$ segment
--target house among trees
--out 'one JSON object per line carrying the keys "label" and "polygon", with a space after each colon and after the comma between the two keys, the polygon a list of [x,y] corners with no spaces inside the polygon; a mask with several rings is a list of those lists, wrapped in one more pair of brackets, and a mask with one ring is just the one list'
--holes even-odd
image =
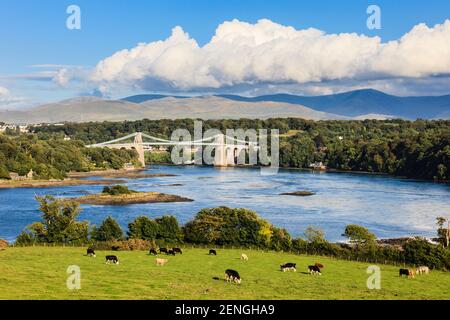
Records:
{"label": "house among trees", "polygon": [[18,173],[12,172],[9,173],[11,180],[16,181],[32,180],[34,176],[34,173],[32,169],[30,169],[30,170],[26,175],[22,176],[21,177]]}

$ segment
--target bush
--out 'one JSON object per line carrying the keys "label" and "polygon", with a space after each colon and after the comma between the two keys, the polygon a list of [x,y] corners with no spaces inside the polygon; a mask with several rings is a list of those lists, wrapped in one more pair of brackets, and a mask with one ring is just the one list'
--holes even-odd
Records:
{"label": "bush", "polygon": [[112,195],[112,196],[117,195],[123,195],[135,193],[137,192],[133,190],[130,190],[127,186],[119,185],[115,185],[110,187],[109,186],[105,186],[103,189],[102,193]]}
{"label": "bush", "polygon": [[7,248],[9,245],[9,244],[6,240],[2,239],[0,239],[0,250],[3,249]]}
{"label": "bush", "polygon": [[98,242],[94,242],[92,246],[94,249],[103,250],[110,250],[114,247],[121,251],[134,251],[132,250],[141,251],[145,251],[151,248],[157,248],[156,243],[153,241],[144,240],[140,239],[130,239],[126,240],[114,241]]}
{"label": "bush", "polygon": [[416,237],[416,238],[406,243],[404,247],[404,252],[405,262],[409,264],[420,265],[424,265],[434,269],[442,269],[448,267],[446,264],[447,259],[450,259],[449,250],[447,250],[441,246],[437,246],[428,242],[427,240],[422,238]]}

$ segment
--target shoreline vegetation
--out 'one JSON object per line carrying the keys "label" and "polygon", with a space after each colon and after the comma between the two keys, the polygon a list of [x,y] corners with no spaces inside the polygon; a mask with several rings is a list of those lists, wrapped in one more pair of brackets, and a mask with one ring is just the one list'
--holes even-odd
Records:
{"label": "shoreline vegetation", "polygon": [[65,179],[63,180],[26,180],[20,181],[0,180],[0,189],[26,188],[45,188],[67,186],[92,185],[111,185],[125,183],[127,182],[123,180],[112,179],[92,180],[70,179]]}
{"label": "shoreline vegetation", "polygon": [[102,170],[98,170],[86,172],[71,172],[67,175],[71,178],[80,178],[96,176],[102,177],[113,178],[140,179],[144,178],[163,177],[173,177],[178,176],[174,174],[156,173],[142,173],[149,169],[142,168],[140,169],[136,168],[134,169],[120,169],[118,170],[114,169]]}

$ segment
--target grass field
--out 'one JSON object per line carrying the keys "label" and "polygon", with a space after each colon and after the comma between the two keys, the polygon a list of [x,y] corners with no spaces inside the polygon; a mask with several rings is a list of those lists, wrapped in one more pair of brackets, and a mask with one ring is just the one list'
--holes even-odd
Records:
{"label": "grass field", "polygon": [[[166,266],[155,266],[155,258],[142,251],[119,252],[97,251],[97,258],[85,257],[86,250],[82,248],[57,248],[30,247],[28,248],[9,248],[0,252],[0,299],[231,299],[425,299],[450,299],[450,273],[432,271],[429,275],[417,276],[413,279],[401,278],[397,274],[400,267],[381,265],[381,290],[369,290],[366,286],[368,264],[336,260],[331,258],[273,253],[245,250],[250,260],[245,262],[240,260],[241,250],[218,250],[218,256],[209,256],[206,249],[185,249],[183,255],[168,257],[169,261]],[[66,286],[67,267],[71,265],[78,265],[81,270],[81,290],[68,290]],[[224,271],[228,268],[238,270],[242,278],[242,285],[229,284],[224,281]],[[322,276],[311,276],[306,273],[307,266],[319,262],[325,265]],[[297,272],[280,272],[279,265],[286,262],[297,262]],[[116,254],[120,261],[119,265],[106,265],[103,257],[108,254]],[[221,280],[213,280],[217,276]]]}

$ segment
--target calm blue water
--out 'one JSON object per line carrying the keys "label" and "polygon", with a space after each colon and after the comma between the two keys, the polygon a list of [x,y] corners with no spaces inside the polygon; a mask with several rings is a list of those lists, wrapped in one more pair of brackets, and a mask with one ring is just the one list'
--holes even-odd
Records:
{"label": "calm blue water", "polygon": [[[83,210],[79,219],[88,220],[94,224],[100,223],[106,216],[111,215],[126,229],[127,223],[140,215],[156,217],[166,214],[171,214],[177,217],[181,223],[188,222],[201,208],[221,206],[243,207],[255,210],[258,214],[275,225],[286,228],[294,236],[301,236],[307,226],[312,225],[322,228],[325,232],[327,239],[335,242],[344,240],[341,236],[346,225],[353,223],[366,226],[380,238],[419,235],[429,237],[435,236],[435,216],[448,215],[450,211],[450,186],[436,183],[415,181],[385,176],[345,173],[315,173],[293,170],[281,170],[277,175],[269,176],[261,175],[259,169],[238,168],[188,167],[161,166],[149,168],[148,173],[170,173],[178,176],[127,180],[130,188],[142,191],[155,191],[180,195],[196,200],[188,203],[168,203],[122,206],[124,207],[82,205]],[[103,186],[75,186],[41,189],[0,189],[0,237],[11,241],[30,223],[39,220],[40,216],[37,203],[34,199],[35,195],[51,195],[68,197],[100,192]],[[281,192],[290,192],[298,190],[310,190],[317,193],[313,197],[280,196]],[[182,186],[170,186],[170,184],[182,184]]]}

